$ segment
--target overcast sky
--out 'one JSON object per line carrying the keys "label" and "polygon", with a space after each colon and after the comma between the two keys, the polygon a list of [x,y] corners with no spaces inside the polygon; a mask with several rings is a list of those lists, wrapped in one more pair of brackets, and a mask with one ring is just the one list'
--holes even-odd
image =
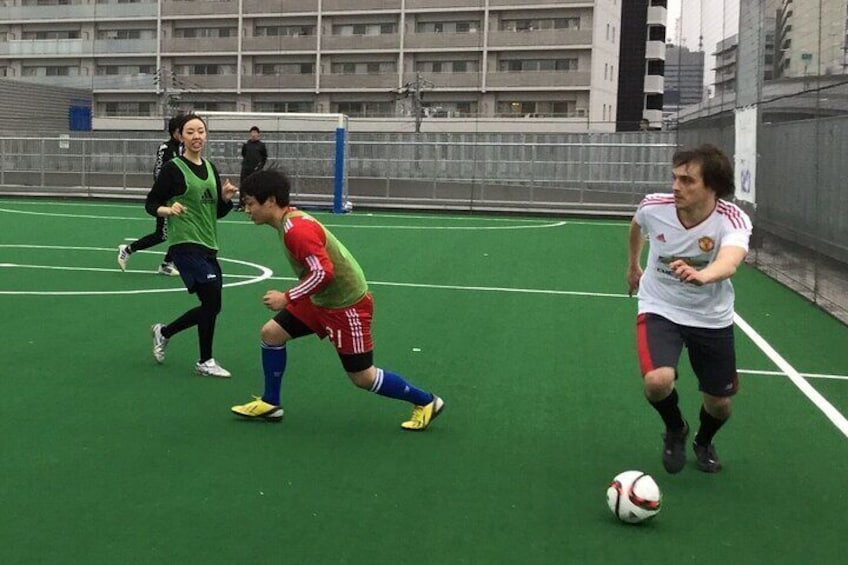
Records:
{"label": "overcast sky", "polygon": [[667,15],[667,36],[669,41],[677,43],[678,35],[682,38],[681,43],[692,50],[697,50],[699,45],[699,36],[703,35],[703,49],[708,54],[714,52],[716,43],[738,31],[739,0],[668,0]]}
{"label": "overcast sky", "polygon": [[667,42],[684,45],[693,51],[699,50],[699,38],[703,36],[703,50],[706,54],[705,62],[704,85],[711,85],[714,81],[714,74],[712,70],[715,66],[713,54],[719,41],[738,32],[739,0],[668,0],[667,11]]}

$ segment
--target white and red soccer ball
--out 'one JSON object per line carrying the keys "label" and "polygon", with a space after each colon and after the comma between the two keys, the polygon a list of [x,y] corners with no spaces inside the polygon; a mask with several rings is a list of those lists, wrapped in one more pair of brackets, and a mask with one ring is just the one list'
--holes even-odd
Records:
{"label": "white and red soccer ball", "polygon": [[610,484],[607,490],[607,500],[610,509],[617,518],[624,522],[634,524],[650,519],[660,511],[661,507],[662,494],[655,480],[649,475],[641,471],[629,470],[618,474]]}

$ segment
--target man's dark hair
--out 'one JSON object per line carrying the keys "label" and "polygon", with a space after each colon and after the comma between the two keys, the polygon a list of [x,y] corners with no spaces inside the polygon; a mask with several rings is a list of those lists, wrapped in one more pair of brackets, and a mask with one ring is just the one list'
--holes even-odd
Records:
{"label": "man's dark hair", "polygon": [[180,121],[179,128],[181,134],[186,123],[192,120],[196,119],[201,121],[206,128],[206,121],[200,116],[196,114],[190,113],[192,114],[187,114],[182,116]]}
{"label": "man's dark hair", "polygon": [[256,131],[257,133],[261,133],[259,128],[256,126],[252,126],[249,131],[250,132]]}
{"label": "man's dark hair", "polygon": [[732,164],[727,156],[717,146],[710,144],[703,144],[697,147],[682,149],[675,152],[672,161],[674,167],[692,163],[700,164],[704,185],[713,191],[717,198],[726,199],[734,194],[734,176]]}
{"label": "man's dark hair", "polygon": [[185,117],[184,115],[177,115],[169,119],[168,125],[168,130],[171,136],[176,132],[180,131],[182,123]]}
{"label": "man's dark hair", "polygon": [[249,175],[243,182],[240,190],[243,195],[253,197],[260,204],[264,204],[272,195],[279,207],[287,207],[290,203],[290,180],[283,170],[272,168],[255,172]]}

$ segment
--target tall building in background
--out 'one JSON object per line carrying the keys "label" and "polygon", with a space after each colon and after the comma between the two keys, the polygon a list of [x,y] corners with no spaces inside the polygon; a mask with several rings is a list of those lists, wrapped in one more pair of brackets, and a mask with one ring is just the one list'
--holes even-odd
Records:
{"label": "tall building in background", "polygon": [[713,97],[720,98],[735,95],[736,84],[737,56],[738,38],[737,34],[733,34],[717,43],[715,52],[713,54],[715,58],[713,89]]}
{"label": "tall building in background", "polygon": [[845,74],[848,70],[848,0],[780,0],[776,16],[776,29],[775,78],[793,78],[818,75]]}
{"label": "tall building in background", "polygon": [[[416,108],[430,116],[563,117],[565,129],[613,129],[617,108],[621,0],[527,2],[522,0],[240,0],[5,0],[0,15],[0,77],[92,90],[95,116],[159,116],[184,107],[207,111],[340,112],[355,116],[409,115]],[[648,42],[659,62],[664,37]]]}
{"label": "tall building in background", "polygon": [[621,32],[620,58],[618,74],[618,107],[616,123],[616,131],[633,131],[646,128],[657,129],[663,126],[663,98],[665,65],[667,5],[667,0],[623,0],[621,10],[622,27]]}
{"label": "tall building in background", "polygon": [[686,46],[667,45],[666,49],[665,70],[665,88],[663,102],[664,111],[701,102],[705,94],[704,78],[705,66],[705,53],[701,51],[690,51]]}

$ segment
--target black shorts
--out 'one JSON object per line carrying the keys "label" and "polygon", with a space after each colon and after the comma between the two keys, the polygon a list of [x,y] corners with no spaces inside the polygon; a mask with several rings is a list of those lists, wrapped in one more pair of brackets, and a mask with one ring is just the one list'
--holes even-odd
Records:
{"label": "black shorts", "polygon": [[194,293],[199,285],[208,284],[216,284],[218,288],[222,288],[222,272],[219,264],[215,256],[201,253],[194,251],[182,251],[171,249],[171,256],[189,293]]}
{"label": "black shorts", "polygon": [[722,328],[703,328],[679,325],[659,315],[648,313],[637,316],[637,347],[642,375],[661,367],[670,367],[676,369],[683,346],[688,349],[690,364],[699,381],[699,390],[714,396],[725,397],[734,395],[738,389],[738,377],[736,367],[734,332],[732,325]]}

